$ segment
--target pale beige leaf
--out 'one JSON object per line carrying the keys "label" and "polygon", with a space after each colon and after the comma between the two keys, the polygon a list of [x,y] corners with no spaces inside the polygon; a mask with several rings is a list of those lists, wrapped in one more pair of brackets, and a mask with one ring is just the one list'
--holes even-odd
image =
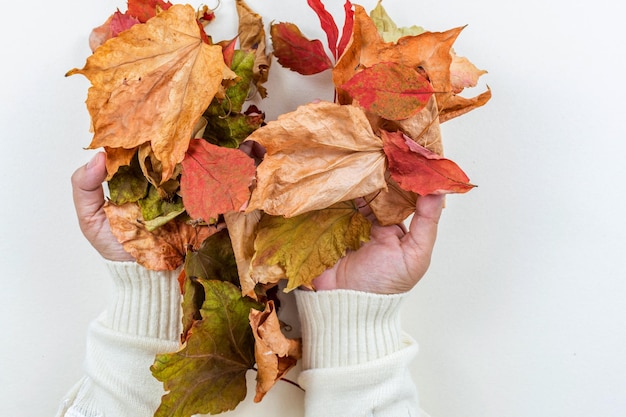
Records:
{"label": "pale beige leaf", "polygon": [[295,111],[282,116],[251,134],[248,139],[259,143],[268,151],[257,170],[257,186],[252,195],[248,211],[260,209],[270,214],[291,217],[313,210],[324,209],[338,202],[354,199],[386,187],[384,177],[386,158],[382,150],[382,140],[375,135],[364,112],[355,106],[321,102],[301,106]]}

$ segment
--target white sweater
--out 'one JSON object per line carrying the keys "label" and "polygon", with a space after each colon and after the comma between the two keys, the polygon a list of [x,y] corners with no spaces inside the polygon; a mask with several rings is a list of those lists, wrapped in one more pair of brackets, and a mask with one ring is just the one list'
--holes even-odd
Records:
{"label": "white sweater", "polygon": [[[234,411],[221,414],[228,417],[245,416],[333,417],[372,416],[420,416],[417,392],[409,372],[409,364],[417,352],[417,343],[401,331],[399,317],[400,305],[405,295],[381,295],[345,290],[328,291],[295,291],[303,343],[303,356],[301,366],[287,374],[286,379],[296,380],[305,391],[280,380],[260,403],[254,403],[255,373],[247,372],[248,396]],[[87,356],[85,362],[85,375],[68,394],[62,403],[57,417],[152,417],[164,393],[162,384],[153,377],[149,369],[157,354],[179,350],[180,318],[180,294],[175,272],[153,272],[133,263],[106,262],[115,284],[115,294],[108,308],[90,325],[87,337]]]}

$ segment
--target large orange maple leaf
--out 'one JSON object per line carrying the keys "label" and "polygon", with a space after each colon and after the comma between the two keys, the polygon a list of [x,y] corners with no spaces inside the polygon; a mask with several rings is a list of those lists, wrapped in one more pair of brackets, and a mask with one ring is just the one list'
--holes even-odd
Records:
{"label": "large orange maple leaf", "polygon": [[203,43],[194,9],[188,5],[175,5],[143,24],[139,24],[102,44],[88,59],[84,68],[71,70],[66,75],[81,74],[87,77],[92,84],[88,94],[87,105],[91,117],[94,136],[89,148],[94,149],[100,147],[133,149],[149,141],[155,156],[163,165],[161,182],[168,180],[174,172],[175,167],[184,157],[196,123],[219,91],[223,80],[236,78],[236,74],[224,64],[221,46]]}

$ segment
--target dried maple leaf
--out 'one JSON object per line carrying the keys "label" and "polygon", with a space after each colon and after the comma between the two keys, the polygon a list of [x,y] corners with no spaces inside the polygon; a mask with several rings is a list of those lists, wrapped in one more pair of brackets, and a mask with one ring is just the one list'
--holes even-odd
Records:
{"label": "dried maple leaf", "polygon": [[257,169],[257,185],[254,189],[247,211],[259,209],[273,215],[294,216],[308,211],[326,208],[338,202],[364,196],[385,187],[385,161],[381,139],[374,134],[367,118],[361,109],[353,106],[320,102],[301,106],[295,111],[283,115],[252,133],[248,139],[259,143],[268,151]]}
{"label": "dried maple leaf", "polygon": [[[451,67],[453,59],[451,47],[464,27],[455,28],[442,32],[424,32],[417,35],[406,36],[399,38],[397,42],[385,42],[379,33],[374,22],[361,6],[355,5],[355,17],[353,35],[350,43],[333,70],[333,80],[338,90],[338,98],[340,103],[351,103],[350,95],[340,88],[361,70],[382,62],[394,62],[413,68],[420,68],[424,70],[430,81],[436,94],[438,107],[442,114],[446,113],[446,107],[453,105],[463,106],[464,111],[471,110],[485,103],[486,96],[481,100],[468,103],[462,100],[457,100],[451,84]],[[449,115],[448,120],[458,114],[458,111]]]}
{"label": "dried maple leaf", "polygon": [[276,382],[282,378],[295,366],[302,355],[301,339],[287,339],[281,331],[281,325],[276,312],[274,302],[271,300],[267,302],[264,312],[253,309],[250,312],[249,319],[255,340],[255,357],[258,371],[256,389],[255,402],[260,402],[268,391],[273,387]]}
{"label": "dried maple leaf", "polygon": [[108,203],[104,207],[112,231],[125,250],[133,256],[140,265],[152,270],[174,270],[183,264],[185,255],[189,246],[196,248],[209,236],[220,229],[214,226],[192,226],[181,220],[176,219],[167,223],[153,231],[149,231],[141,214],[141,209],[137,203],[129,203],[118,206]]}
{"label": "dried maple leaf", "polygon": [[235,74],[224,64],[220,46],[208,45],[202,41],[194,10],[191,6],[175,5],[143,24],[136,25],[100,46],[88,59],[84,68],[71,70],[66,75],[83,74],[93,83],[88,95],[87,106],[91,117],[94,136],[89,148],[107,147],[132,149],[144,143],[149,143],[156,157],[163,165],[161,182],[170,178],[176,166],[183,158],[196,123],[221,87],[222,80],[236,78]]}
{"label": "dried maple leaf", "polygon": [[252,261],[252,277],[257,266],[279,265],[284,269],[288,282],[285,290],[290,291],[300,286],[311,287],[314,279],[324,271],[334,265],[349,249],[356,250],[369,239],[371,224],[357,209],[353,202],[342,202],[325,209],[308,212],[291,218],[264,215],[259,224],[255,244],[256,252]]}
{"label": "dried maple leaf", "polygon": [[186,210],[192,218],[203,220],[210,223],[215,222],[219,214],[241,210],[248,200],[250,195],[249,187],[254,179],[255,173],[254,160],[240,150],[215,146],[202,139],[193,139],[190,143],[186,156],[182,163],[181,186],[180,190]]}
{"label": "dried maple leaf", "polygon": [[391,62],[384,62],[376,64],[357,73],[347,82],[340,87],[349,93],[354,100],[368,111],[372,112],[388,120],[400,120],[407,119],[416,114],[426,106],[433,94],[433,89],[428,79],[423,76],[413,68]]}
{"label": "dried maple leaf", "polygon": [[322,44],[319,40],[311,40],[305,37],[294,23],[276,23],[271,25],[270,31],[273,47],[273,53],[280,64],[286,68],[304,75],[310,75],[319,73],[331,68],[333,65],[326,53]]}
{"label": "dried maple leaf", "polygon": [[247,392],[245,373],[254,366],[254,338],[249,323],[249,313],[251,308],[259,308],[258,304],[247,298],[242,297],[239,288],[227,282],[211,280],[198,280],[205,289],[204,301],[200,310],[202,319],[194,322],[188,338],[183,348],[177,352],[158,355],[151,369],[154,376],[163,383],[166,392],[154,417],[187,417],[197,414],[218,414],[235,408],[245,397]]}
{"label": "dried maple leaf", "polygon": [[476,187],[468,182],[469,178],[454,162],[424,148],[400,132],[391,132],[381,131],[384,144],[384,150],[389,160],[389,170],[393,179],[405,190],[414,192],[420,195],[456,193],[464,193]]}

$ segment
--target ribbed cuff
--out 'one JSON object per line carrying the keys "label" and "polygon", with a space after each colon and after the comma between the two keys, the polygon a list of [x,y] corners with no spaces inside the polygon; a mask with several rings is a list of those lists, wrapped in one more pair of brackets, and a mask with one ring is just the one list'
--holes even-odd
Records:
{"label": "ribbed cuff", "polygon": [[303,345],[302,369],[323,368],[354,365],[378,359],[400,350],[402,346],[402,333],[400,319],[400,306],[406,294],[384,295],[349,290],[315,291],[299,291],[295,292],[302,329]]}
{"label": "ribbed cuff", "polygon": [[104,319],[104,324],[116,331],[133,335],[172,341],[178,340],[181,329],[181,298],[178,280],[179,271],[155,271],[149,270],[133,262],[119,262],[105,261],[115,286],[113,298],[110,304]]}

